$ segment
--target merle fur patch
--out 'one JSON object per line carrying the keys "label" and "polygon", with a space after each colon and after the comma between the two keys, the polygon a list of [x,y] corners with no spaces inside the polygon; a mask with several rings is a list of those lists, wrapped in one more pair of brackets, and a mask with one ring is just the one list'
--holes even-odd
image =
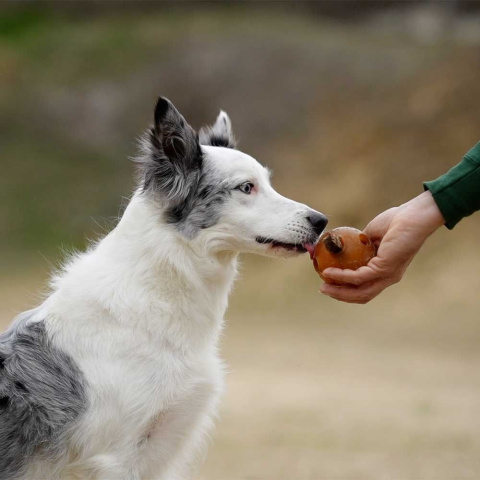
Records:
{"label": "merle fur patch", "polygon": [[0,372],[0,480],[12,480],[21,475],[29,460],[35,455],[47,451],[51,454],[59,454],[66,439],[65,435],[86,408],[86,396],[83,375],[69,356],[52,345],[47,335],[44,322],[30,322],[34,310],[20,316],[8,331],[0,335],[0,357],[2,361]]}
{"label": "merle fur patch", "polygon": [[208,170],[203,172],[198,188],[190,195],[184,203],[174,208],[167,209],[166,220],[170,223],[176,224],[178,229],[188,238],[192,238],[199,230],[211,227],[217,223],[221,213],[221,207],[231,193],[231,187],[218,179],[217,179]]}
{"label": "merle fur patch", "polygon": [[187,238],[192,238],[198,230],[214,226],[220,215],[220,206],[232,191],[205,169],[203,153],[200,144],[205,145],[235,148],[236,142],[233,133],[230,119],[226,113],[221,111],[213,126],[202,128],[198,136],[169,100],[160,97],[157,102],[154,115],[154,124],[142,139],[140,157],[136,159],[140,166],[143,191],[154,193],[165,207],[164,215],[167,222],[175,225]]}
{"label": "merle fur patch", "polygon": [[196,189],[200,178],[203,160],[202,152],[197,134],[181,115],[169,100],[160,97],[157,102],[154,115],[154,124],[147,133],[142,142],[142,155],[136,160],[140,164],[144,191],[152,191],[158,194],[171,205],[175,207],[186,201],[191,191]]}

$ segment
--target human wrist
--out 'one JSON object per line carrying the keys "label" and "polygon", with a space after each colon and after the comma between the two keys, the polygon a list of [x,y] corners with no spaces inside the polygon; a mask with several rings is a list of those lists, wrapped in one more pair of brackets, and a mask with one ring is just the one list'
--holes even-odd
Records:
{"label": "human wrist", "polygon": [[443,175],[432,181],[424,182],[423,187],[432,193],[434,199],[442,213],[445,219],[445,226],[449,229],[453,229],[459,221],[479,210],[480,210],[480,196],[478,186],[480,182],[480,142],[466,154],[460,163],[455,166]]}
{"label": "human wrist", "polygon": [[411,200],[402,206],[402,215],[416,219],[421,222],[427,236],[428,236],[439,228],[445,224],[445,220],[431,192],[427,190]]}

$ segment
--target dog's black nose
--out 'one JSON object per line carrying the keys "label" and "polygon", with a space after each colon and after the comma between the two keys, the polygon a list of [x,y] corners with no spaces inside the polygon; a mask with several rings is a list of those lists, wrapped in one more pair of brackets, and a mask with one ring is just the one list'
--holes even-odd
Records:
{"label": "dog's black nose", "polygon": [[313,227],[316,233],[320,235],[322,233],[326,226],[328,222],[328,218],[324,215],[318,212],[314,211],[312,211],[307,217],[307,219]]}

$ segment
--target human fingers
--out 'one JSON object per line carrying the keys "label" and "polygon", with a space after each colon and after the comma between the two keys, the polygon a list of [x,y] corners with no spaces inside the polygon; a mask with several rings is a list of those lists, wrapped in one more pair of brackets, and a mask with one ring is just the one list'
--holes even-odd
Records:
{"label": "human fingers", "polygon": [[364,230],[364,232],[374,243],[378,245],[385,235],[390,227],[391,224],[394,217],[398,212],[398,208],[394,207],[387,210],[381,213],[368,223]]}
{"label": "human fingers", "polygon": [[359,287],[347,285],[345,286],[340,286],[324,283],[320,288],[320,292],[336,300],[348,303],[359,304],[366,304],[374,298],[385,289],[389,285],[382,282],[373,282],[369,284],[363,285]]}
{"label": "human fingers", "polygon": [[354,285],[358,286],[367,282],[370,282],[377,279],[381,276],[381,273],[371,267],[372,266],[367,265],[360,268],[356,270],[333,268],[328,268],[323,271],[322,274],[323,277],[333,280],[337,282],[342,282],[346,284]]}

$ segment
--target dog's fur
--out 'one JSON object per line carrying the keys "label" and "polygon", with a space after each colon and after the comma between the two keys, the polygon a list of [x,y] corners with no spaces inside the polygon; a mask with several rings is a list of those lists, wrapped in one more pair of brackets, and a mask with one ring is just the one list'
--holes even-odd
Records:
{"label": "dog's fur", "polygon": [[20,315],[7,332],[0,336],[0,480],[80,479],[119,480],[161,479],[169,480],[190,478],[211,425],[223,384],[223,367],[217,351],[228,295],[236,275],[237,254],[244,252],[289,257],[310,250],[326,224],[325,216],[279,195],[269,184],[269,172],[249,156],[236,150],[229,117],[222,111],[214,125],[197,135],[168,100],[160,98],[156,106],[154,126],[144,136],[139,160],[140,184],[116,228],[88,252],[76,256],[52,281],[52,293],[40,307]]}

